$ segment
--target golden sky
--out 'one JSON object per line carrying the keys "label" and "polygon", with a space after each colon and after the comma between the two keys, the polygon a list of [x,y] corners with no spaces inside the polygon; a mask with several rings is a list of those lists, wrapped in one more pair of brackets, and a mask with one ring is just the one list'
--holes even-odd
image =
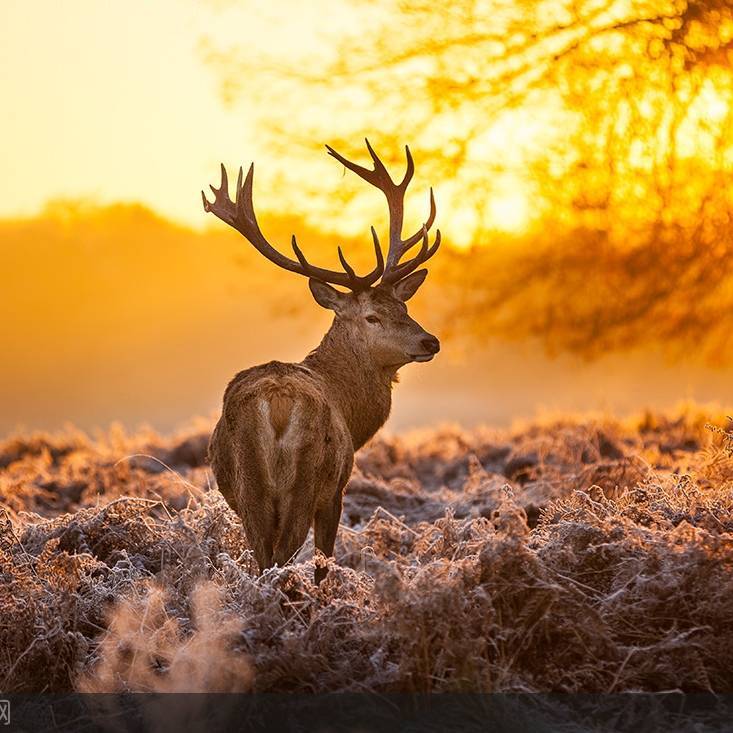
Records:
{"label": "golden sky", "polygon": [[[85,198],[100,202],[139,201],[174,220],[198,227],[211,222],[200,207],[199,190],[217,179],[219,160],[232,167],[257,161],[256,196],[259,210],[286,211],[309,217],[311,224],[361,237],[384,206],[377,196],[360,196],[346,203],[333,200],[313,182],[328,180],[331,193],[344,172],[325,155],[322,145],[334,139],[307,139],[303,156],[301,120],[287,116],[287,134],[298,140],[299,154],[270,148],[260,132],[269,121],[282,123],[276,88],[260,91],[241,77],[261,75],[253,63],[307,70],[319,68],[318,60],[333,53],[339,39],[356,37],[380,12],[374,5],[343,0],[281,0],[271,4],[249,0],[130,0],[126,3],[80,0],[71,2],[4,0],[0,5],[0,93],[3,103],[0,142],[0,217],[35,214],[51,198]],[[537,194],[523,170],[526,162],[549,147],[568,119],[547,97],[530,108],[508,109],[493,115],[470,141],[460,179],[424,180],[418,140],[404,140],[416,146],[417,174],[408,205],[408,218],[423,218],[427,185],[435,185],[441,224],[448,245],[468,246],[478,230],[520,233],[542,215]],[[351,118],[335,93],[330,99],[306,97],[300,107],[311,118],[322,107],[328,117],[320,128],[334,136],[347,127],[355,141],[368,134],[379,141],[379,126]],[[212,51],[226,58],[227,49],[248,62],[235,73],[240,90],[231,104],[223,103],[221,65],[211,61]],[[726,114],[727,104],[709,80],[696,105],[710,118]],[[706,154],[698,125],[688,136],[680,129],[680,154]],[[449,140],[456,130],[430,129],[433,138]],[[361,191],[359,181],[346,177],[344,189]],[[480,200],[466,196],[466,185],[481,193]],[[460,122],[455,115],[447,118],[452,126]],[[298,196],[310,184],[309,197]],[[487,180],[486,165],[495,171]]]}
{"label": "golden sky", "polygon": [[[0,93],[5,111],[0,122],[0,163],[5,174],[0,185],[0,217],[35,214],[51,198],[83,198],[101,202],[140,201],[172,219],[197,227],[210,223],[200,207],[199,189],[217,178],[219,160],[233,167],[257,160],[260,209],[274,208],[266,189],[286,163],[259,143],[251,113],[259,100],[246,98],[231,106],[222,103],[216,71],[205,62],[206,47],[252,49],[252,56],[302,58],[305,64],[327,51],[326,36],[352,30],[369,8],[335,0],[281,0],[276,4],[219,0],[130,0],[124,3],[97,0],[51,1],[3,0],[0,9],[0,64],[7,72],[0,75]],[[531,203],[520,182],[508,176],[487,206],[488,215],[501,230],[518,231],[526,223]],[[535,135],[531,124],[517,130],[510,120],[499,119],[478,146],[491,145],[492,137],[499,139],[498,149],[517,149],[506,142]],[[342,172],[323,154],[323,140],[313,140],[313,170],[341,178]],[[382,202],[375,197],[372,209],[354,209],[353,226],[345,226],[347,234],[362,233]],[[421,217],[426,184],[436,181],[415,181],[415,215]],[[463,219],[474,215],[460,208],[460,197],[454,208],[455,231],[460,232]],[[333,220],[337,203],[323,201],[324,219]],[[450,182],[443,182],[443,201],[451,200]]]}
{"label": "golden sky", "polygon": [[0,96],[3,101],[0,142],[0,216],[31,215],[49,199],[61,197],[90,197],[100,202],[141,201],[171,218],[197,226],[207,221],[200,206],[200,188],[216,176],[220,159],[233,165],[259,156],[243,108],[226,109],[218,97],[216,80],[204,62],[201,44],[204,35],[223,45],[230,43],[262,45],[285,49],[296,43],[302,51],[317,45],[318,28],[326,8],[333,19],[336,2],[279,2],[277,14],[267,10],[265,3],[249,2],[236,7],[227,3],[196,0],[128,0],[124,2],[84,0],[62,3],[51,0],[4,0],[0,5]]}
{"label": "golden sky", "polygon": [[[484,77],[494,64],[481,43],[472,49],[461,41],[465,23],[445,34],[446,4],[351,0],[127,0],[76,0],[0,1],[0,169],[0,264],[6,275],[4,362],[0,359],[0,434],[20,421],[31,427],[55,425],[67,418],[89,427],[118,418],[164,425],[216,408],[224,384],[238,369],[268,359],[297,360],[320,339],[329,315],[311,306],[305,282],[271,266],[239,236],[202,210],[199,190],[217,181],[220,160],[231,169],[256,161],[255,204],[269,239],[285,250],[293,228],[305,249],[333,267],[339,242],[357,267],[371,266],[370,223],[385,238],[385,199],[326,155],[323,143],[333,143],[358,162],[367,162],[362,140],[366,134],[398,178],[403,170],[401,143],[410,143],[417,169],[406,202],[406,230],[414,230],[426,217],[428,185],[434,185],[445,248],[485,244],[468,259],[445,251],[432,263],[429,284],[409,305],[416,317],[445,340],[446,348],[431,369],[407,369],[394,423],[401,427],[437,419],[500,420],[540,404],[560,408],[597,406],[607,394],[610,407],[652,401],[659,375],[641,357],[634,373],[614,382],[620,361],[601,367],[547,361],[535,341],[539,335],[552,350],[597,355],[616,347],[656,345],[679,333],[697,345],[700,329],[713,334],[716,352],[729,353],[730,172],[733,168],[730,64],[706,60],[676,81],[676,108],[665,86],[664,63],[642,59],[650,75],[630,86],[623,52],[595,68],[599,45],[590,45],[555,77],[508,107],[494,89],[466,93],[454,80]],[[443,45],[451,52],[436,67],[436,86],[415,84],[414,66],[384,75],[384,54],[403,51],[404,40],[383,30],[407,4],[413,9],[412,41],[431,62]],[[664,398],[729,396],[707,371],[688,377],[666,365]],[[374,89],[327,70],[358,56],[354,42],[360,41],[384,86]],[[635,217],[655,222],[656,202],[675,236],[649,239]],[[141,202],[174,224],[133,206],[87,207],[87,203]],[[496,33],[496,15],[486,11],[476,35]],[[717,28],[720,44],[733,37],[733,21]],[[561,89],[555,79],[580,83],[582,94]],[[677,109],[685,113],[678,128],[663,127]],[[606,82],[593,93],[599,72],[618,96],[606,98]],[[45,206],[53,199],[79,199],[82,205]],[[461,283],[461,319],[455,318],[456,281]],[[518,345],[491,352],[499,336]],[[494,411],[497,384],[503,392],[503,406]],[[479,383],[487,400],[475,400]]]}

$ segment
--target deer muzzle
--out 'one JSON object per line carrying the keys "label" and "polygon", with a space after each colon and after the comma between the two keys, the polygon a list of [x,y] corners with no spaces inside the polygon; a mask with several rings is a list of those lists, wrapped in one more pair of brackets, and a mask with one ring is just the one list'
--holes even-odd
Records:
{"label": "deer muzzle", "polygon": [[416,362],[426,362],[431,360],[440,350],[440,342],[436,337],[430,334],[426,334],[420,341],[420,345],[422,348],[422,353],[411,355],[412,360]]}

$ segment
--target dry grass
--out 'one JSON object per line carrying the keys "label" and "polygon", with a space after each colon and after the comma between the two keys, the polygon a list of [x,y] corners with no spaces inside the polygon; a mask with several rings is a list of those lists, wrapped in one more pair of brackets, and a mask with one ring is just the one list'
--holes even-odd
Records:
{"label": "dry grass", "polygon": [[10,439],[0,446],[0,489],[4,502],[0,543],[0,688],[7,691],[53,690],[264,691],[520,691],[733,690],[733,469],[725,416],[690,408],[672,417],[648,414],[631,421],[565,418],[527,424],[506,432],[445,429],[399,438],[379,438],[362,451],[348,490],[333,570],[320,588],[312,586],[312,544],[308,541],[293,565],[257,576],[237,519],[211,485],[204,462],[206,430],[164,439],[150,432],[127,436],[118,429],[94,441],[75,432]]}

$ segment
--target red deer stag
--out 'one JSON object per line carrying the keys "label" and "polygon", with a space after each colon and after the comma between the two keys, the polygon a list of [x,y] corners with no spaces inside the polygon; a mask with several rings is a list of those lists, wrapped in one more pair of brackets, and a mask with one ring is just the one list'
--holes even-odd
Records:
{"label": "red deer stag", "polygon": [[[276,265],[309,278],[310,291],[318,304],[335,312],[334,321],[319,346],[300,363],[269,362],[237,373],[224,393],[222,413],[211,438],[208,455],[221,492],[242,521],[244,529],[261,571],[275,564],[284,565],[300,549],[312,524],[316,547],[328,557],[332,556],[342,508],[342,495],[352,470],[354,453],[387,421],[391,406],[391,391],[398,369],[408,363],[430,361],[439,350],[439,341],[409,317],[405,303],[425,280],[427,269],[416,269],[434,255],[440,244],[440,231],[430,247],[428,233],[437,213],[431,188],[429,218],[416,233],[402,240],[404,195],[415,170],[412,156],[406,146],[407,169],[401,183],[395,183],[367,140],[373,171],[349,161],[327,145],[328,154],[385,194],[389,212],[389,246],[385,260],[375,229],[371,229],[377,263],[371,273],[359,277],[338,248],[342,272],[310,265],[293,236],[292,247],[296,260],[283,255],[266,240],[257,222],[253,206],[253,165],[244,179],[240,168],[235,202],[229,198],[227,172],[222,164],[222,180],[212,204],[202,192],[204,208],[241,233],[259,252]],[[326,567],[315,569],[316,584],[326,576]],[[417,254],[403,262],[406,253],[420,243]]]}

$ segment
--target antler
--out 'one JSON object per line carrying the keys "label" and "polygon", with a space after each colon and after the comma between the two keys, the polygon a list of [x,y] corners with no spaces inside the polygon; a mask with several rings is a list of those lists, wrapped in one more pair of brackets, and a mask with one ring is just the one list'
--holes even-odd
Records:
{"label": "antler", "polygon": [[211,212],[238,231],[264,256],[273,263],[287,270],[322,281],[346,287],[354,291],[366,290],[377,281],[384,271],[385,263],[376,233],[372,226],[372,232],[377,262],[376,267],[367,275],[359,277],[346,260],[340,247],[338,247],[338,257],[345,272],[334,271],[309,264],[298,245],[294,234],[292,238],[291,245],[297,261],[287,257],[274,248],[265,238],[257,222],[253,204],[253,179],[254,163],[250,167],[243,182],[243,171],[240,166],[236,190],[235,202],[230,199],[228,191],[228,177],[225,167],[221,163],[221,183],[218,189],[210,186],[215,198],[210,203],[202,190],[202,198],[205,211]]}
{"label": "antler", "polygon": [[[293,235],[291,245],[297,260],[293,260],[279,252],[267,241],[258,225],[253,205],[253,163],[243,181],[243,169],[239,169],[235,201],[230,200],[228,189],[228,177],[225,167],[221,163],[221,183],[218,189],[210,186],[215,198],[213,202],[208,201],[202,190],[202,198],[205,211],[211,212],[238,231],[267,259],[286,270],[358,291],[367,289],[380,278],[383,284],[392,285],[408,275],[433,256],[440,246],[441,236],[438,229],[433,245],[429,246],[428,232],[435,219],[436,210],[432,187],[430,191],[430,211],[428,219],[416,233],[404,240],[402,238],[405,193],[414,173],[414,163],[408,146],[405,145],[407,168],[401,183],[395,184],[384,166],[366,139],[367,148],[374,163],[374,170],[370,170],[348,160],[326,144],[329,154],[369,183],[380,189],[386,196],[389,212],[389,248],[385,263],[375,228],[371,229],[377,263],[374,269],[366,276],[358,276],[346,260],[340,246],[337,254],[345,272],[334,271],[309,264]],[[419,242],[421,246],[416,256],[404,262],[400,262],[406,253]]]}
{"label": "antler", "polygon": [[[407,169],[401,182],[397,184],[393,181],[384,165],[372,148],[368,140],[364,140],[374,164],[374,169],[370,170],[345,158],[328,145],[326,147],[329,154],[364,180],[378,188],[386,195],[389,212],[389,247],[381,283],[386,284],[394,284],[408,275],[433,256],[439,248],[441,239],[440,231],[436,229],[436,237],[433,245],[429,246],[428,232],[435,219],[436,210],[432,186],[430,190],[430,211],[428,219],[416,233],[404,240],[402,238],[402,230],[404,215],[404,198],[406,190],[414,174],[414,163],[408,146],[405,146]],[[421,240],[421,247],[417,255],[403,263],[399,262],[405,254]],[[373,237],[377,243],[376,235],[372,226]]]}

